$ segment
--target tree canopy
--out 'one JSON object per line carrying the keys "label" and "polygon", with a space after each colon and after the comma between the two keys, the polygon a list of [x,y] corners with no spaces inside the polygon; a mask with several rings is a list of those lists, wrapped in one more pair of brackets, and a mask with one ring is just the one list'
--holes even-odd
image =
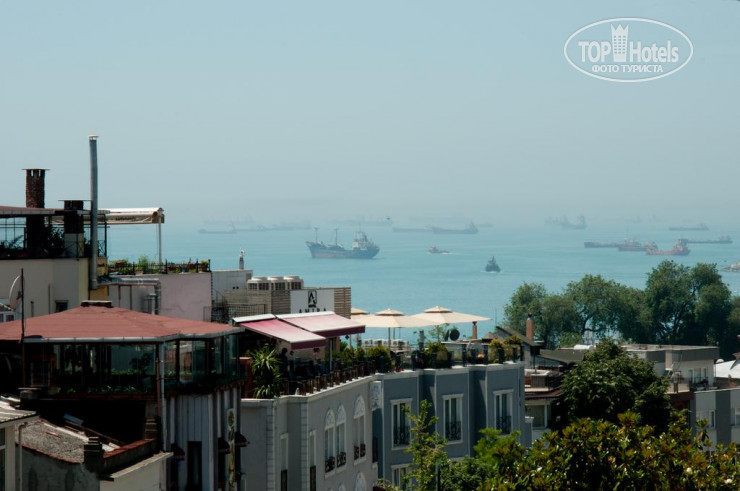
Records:
{"label": "tree canopy", "polygon": [[732,297],[730,290],[723,282],[716,265],[700,263],[691,267],[668,260],[662,262],[649,273],[643,289],[629,287],[596,275],[587,275],[577,281],[572,281],[559,293],[550,292],[540,283],[524,283],[514,292],[504,311],[506,324],[523,333],[526,317],[530,312],[534,316],[536,336],[544,342],[545,347],[552,349],[583,340],[610,337],[641,343],[719,345],[721,357],[728,358],[740,348],[737,336],[740,332],[740,299]]}
{"label": "tree canopy", "polygon": [[616,423],[619,415],[627,411],[634,411],[639,417],[641,422],[655,427],[662,431],[669,420],[670,406],[666,391],[668,383],[666,379],[659,377],[654,371],[652,363],[631,355],[611,340],[603,340],[591,351],[586,354],[583,361],[566,373],[562,385],[563,399],[567,408],[568,421],[586,417],[596,419],[601,419]]}
{"label": "tree canopy", "polygon": [[[711,442],[700,432],[697,438],[685,424],[685,415],[675,411],[672,415],[666,431],[659,433],[651,426],[642,425],[637,414],[629,411],[619,416],[615,422],[586,418],[576,420],[561,430],[547,433],[530,448],[525,448],[517,441],[518,433],[500,437],[499,430],[485,429],[475,448],[475,455],[451,462],[444,453],[444,439],[432,431],[434,419],[427,414],[431,406],[422,406],[419,416],[412,419],[412,434],[417,436],[408,450],[413,455],[413,464],[403,483],[405,490],[422,490],[443,489],[447,491],[499,490],[602,489],[704,489],[735,490],[740,482],[740,454],[734,442],[727,446],[717,445],[710,453]],[[398,490],[397,486],[384,482],[383,489]]]}

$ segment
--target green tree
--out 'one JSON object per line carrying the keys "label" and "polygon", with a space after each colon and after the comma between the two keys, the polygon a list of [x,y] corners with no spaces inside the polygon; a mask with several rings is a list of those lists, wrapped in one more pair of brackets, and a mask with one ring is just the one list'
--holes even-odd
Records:
{"label": "green tree", "polygon": [[[725,340],[729,337],[730,329],[728,318],[732,310],[731,293],[723,282],[715,264],[698,264],[692,268],[669,261],[662,261],[648,276],[644,296],[651,327],[655,334],[654,337],[657,342],[671,344],[711,344]],[[724,357],[732,353],[727,347],[719,345]]]}
{"label": "green tree", "polygon": [[446,444],[446,440],[436,433],[435,428],[438,418],[433,415],[432,404],[424,398],[420,403],[418,416],[408,411],[411,433],[410,444],[406,451],[412,454],[412,468],[403,478],[403,488],[410,490],[431,490],[435,488],[438,472],[442,473],[442,468],[448,468],[448,461],[444,448]]}
{"label": "green tree", "polygon": [[620,285],[611,280],[607,280],[599,275],[586,275],[581,280],[569,283],[565,289],[564,295],[572,299],[575,308],[577,325],[573,326],[577,333],[583,336],[589,332],[596,338],[613,335],[613,329],[617,324],[619,316],[619,301]]}
{"label": "green tree", "polygon": [[593,351],[586,354],[583,361],[565,375],[562,386],[564,402],[566,406],[568,419],[573,420],[586,417],[614,422],[618,422],[618,415],[629,410],[635,411],[640,417],[643,423],[652,425],[661,430],[665,429],[670,413],[670,406],[666,392],[668,381],[655,374],[653,366],[650,362],[632,356],[611,340],[602,340]]}
{"label": "green tree", "polygon": [[504,308],[504,324],[524,334],[527,316],[532,312],[536,324],[541,320],[540,316],[543,310],[543,304],[549,295],[544,285],[537,283],[525,283],[519,286],[512,296],[509,303]]}

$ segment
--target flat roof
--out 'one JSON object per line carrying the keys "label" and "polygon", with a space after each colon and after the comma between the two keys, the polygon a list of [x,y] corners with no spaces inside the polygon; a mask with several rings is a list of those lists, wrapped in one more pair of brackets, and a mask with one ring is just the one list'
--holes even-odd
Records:
{"label": "flat roof", "polygon": [[[187,337],[203,338],[216,337],[241,332],[240,328],[222,324],[169,317],[138,312],[127,309],[97,305],[77,307],[58,313],[26,319],[25,343],[71,343],[75,342],[96,343],[113,343],[160,342]],[[21,341],[22,321],[16,320],[0,324],[0,341]]]}
{"label": "flat roof", "polygon": [[273,318],[267,318],[248,322],[240,322],[237,325],[253,332],[270,337],[282,340],[290,344],[293,349],[318,348],[326,346],[326,338],[294,326],[279,319]]}
{"label": "flat roof", "polygon": [[356,322],[331,312],[318,312],[314,313],[290,314],[278,315],[277,318],[282,320],[302,329],[328,338],[361,333],[365,333],[365,325]]}

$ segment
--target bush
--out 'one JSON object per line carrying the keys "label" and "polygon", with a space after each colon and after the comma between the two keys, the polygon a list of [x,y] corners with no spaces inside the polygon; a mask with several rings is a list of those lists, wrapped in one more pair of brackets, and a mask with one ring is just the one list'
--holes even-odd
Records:
{"label": "bush", "polygon": [[425,366],[432,368],[438,367],[442,368],[449,367],[449,359],[448,354],[449,352],[443,344],[439,342],[435,342],[427,345],[424,350],[424,358]]}
{"label": "bush", "polygon": [[497,338],[493,338],[489,344],[488,357],[490,362],[495,363],[503,363],[506,359],[506,346],[503,341]]}
{"label": "bush", "polygon": [[390,371],[393,367],[393,361],[389,350],[383,346],[372,346],[367,352],[368,358],[375,363],[378,371],[384,373]]}

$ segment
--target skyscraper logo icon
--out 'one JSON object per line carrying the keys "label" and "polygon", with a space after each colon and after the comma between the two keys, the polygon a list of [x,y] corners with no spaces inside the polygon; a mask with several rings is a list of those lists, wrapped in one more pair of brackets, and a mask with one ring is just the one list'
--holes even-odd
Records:
{"label": "skyscraper logo icon", "polygon": [[616,63],[622,63],[626,62],[627,54],[628,34],[629,26],[623,27],[619,24],[616,29],[611,25],[612,48],[613,62]]}

